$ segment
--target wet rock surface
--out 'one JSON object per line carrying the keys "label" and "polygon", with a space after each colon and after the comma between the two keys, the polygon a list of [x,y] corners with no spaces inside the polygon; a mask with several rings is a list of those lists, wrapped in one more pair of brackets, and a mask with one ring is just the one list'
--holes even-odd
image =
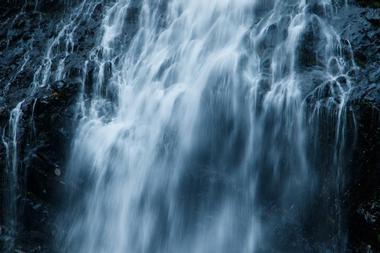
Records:
{"label": "wet rock surface", "polygon": [[18,133],[18,152],[20,157],[18,174],[19,174],[18,184],[23,187],[18,190],[19,222],[23,225],[19,225],[16,244],[21,249],[27,252],[43,252],[43,248],[47,248],[55,232],[54,222],[60,206],[59,200],[62,196],[60,190],[65,183],[63,177],[63,172],[65,157],[65,153],[69,144],[72,133],[72,126],[70,123],[75,118],[76,104],[78,85],[74,83],[65,83],[61,86],[56,88],[47,88],[42,90],[32,98],[24,101],[21,106],[22,114],[19,124]]}
{"label": "wet rock surface", "polygon": [[[47,63],[46,54],[48,43],[55,38],[62,28],[62,23],[70,9],[76,7],[79,1],[61,1],[42,0],[38,1],[6,1],[0,5],[0,131],[1,136],[0,155],[0,252],[55,252],[51,244],[55,234],[56,228],[55,223],[63,195],[61,190],[65,184],[64,179],[64,168],[73,132],[73,125],[76,118],[78,92],[80,88],[79,80],[82,76],[81,70],[84,64],[85,55],[94,47],[95,39],[94,32],[99,24],[102,6],[98,6],[98,11],[93,13],[92,17],[83,21],[82,25],[76,31],[75,38],[80,41],[76,56],[65,59],[67,66],[64,71],[62,80],[56,81],[52,78],[48,79],[45,86],[35,89],[38,76],[39,66]],[[17,128],[18,177],[17,200],[18,218],[17,235],[12,234],[5,221],[9,201],[8,196],[9,178],[7,150],[5,143],[10,142],[10,113],[20,103],[21,116]],[[12,236],[16,238],[14,244],[14,251],[6,248]],[[52,61],[52,69],[56,68],[59,58]]]}
{"label": "wet rock surface", "polygon": [[351,163],[345,203],[347,209],[348,231],[348,241],[353,252],[380,252],[380,161],[379,157],[380,145],[380,30],[380,1],[366,1],[358,0],[357,4],[342,10],[338,13],[336,22],[344,37],[350,41],[356,63],[358,68],[355,77],[355,84],[351,92],[349,103],[350,109],[354,113],[356,122],[354,122],[356,136],[347,136],[351,138],[356,138]]}

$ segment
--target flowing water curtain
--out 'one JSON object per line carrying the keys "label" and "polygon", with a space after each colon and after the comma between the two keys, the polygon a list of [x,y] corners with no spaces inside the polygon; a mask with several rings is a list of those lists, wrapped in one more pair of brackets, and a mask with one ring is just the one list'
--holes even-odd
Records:
{"label": "flowing water curtain", "polygon": [[[69,168],[69,179],[78,184],[84,178],[82,198],[76,198],[75,209],[67,214],[70,225],[64,242],[66,251],[88,252],[249,252],[270,250],[293,251],[317,247],[312,240],[314,233],[334,231],[320,216],[309,221],[319,180],[314,178],[318,164],[308,151],[309,143],[315,143],[318,151],[322,146],[316,141],[319,137],[310,123],[319,124],[320,117],[315,113],[307,122],[308,104],[312,103],[312,111],[320,113],[322,103],[337,123],[336,145],[340,145],[343,128],[341,122],[350,85],[350,70],[354,64],[344,51],[348,49],[328,22],[334,11],[329,1],[181,1],[146,1],[120,0],[111,5],[104,17],[101,42],[89,57],[99,68],[93,79],[91,98],[79,127]],[[326,86],[335,91],[322,98],[319,91]],[[339,161],[338,154],[334,154],[334,164],[327,169],[334,170]],[[316,225],[316,232],[308,227]],[[331,249],[336,245],[323,246]]]}

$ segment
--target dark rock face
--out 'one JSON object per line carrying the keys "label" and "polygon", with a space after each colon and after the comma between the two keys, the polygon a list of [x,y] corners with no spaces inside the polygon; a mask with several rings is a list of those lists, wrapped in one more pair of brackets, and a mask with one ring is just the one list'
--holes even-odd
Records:
{"label": "dark rock face", "polygon": [[349,193],[349,197],[347,201],[349,214],[348,221],[349,239],[354,249],[360,249],[362,253],[367,249],[372,249],[377,253],[380,249],[380,164],[379,160],[380,140],[380,114],[377,108],[371,106],[365,103],[355,108],[358,118],[358,126],[357,124],[358,137],[354,152],[353,160],[354,160],[351,173],[351,181],[348,189]]}
{"label": "dark rock face", "polygon": [[19,174],[18,184],[23,188],[19,187],[18,212],[19,219],[22,225],[19,225],[16,243],[17,247],[28,252],[41,252],[43,248],[48,246],[49,238],[53,238],[55,230],[54,224],[55,220],[55,216],[58,212],[59,202],[61,195],[59,191],[64,183],[63,178],[63,170],[65,159],[65,153],[70,142],[72,131],[71,123],[75,117],[77,92],[79,87],[74,83],[63,83],[59,86],[42,90],[32,98],[24,101],[21,106],[22,114],[19,124],[18,133],[18,151],[20,159],[18,166],[19,168],[18,174]]}
{"label": "dark rock face", "polygon": [[350,96],[349,106],[354,113],[356,120],[355,124],[356,140],[349,172],[349,181],[347,189],[345,204],[348,212],[348,241],[353,252],[380,252],[380,161],[379,157],[380,145],[380,31],[380,1],[369,1],[357,0],[358,5],[349,7],[340,11],[336,22],[343,34],[351,43],[355,61],[358,66],[355,84]]}
{"label": "dark rock face", "polygon": [[[81,71],[88,53],[94,47],[96,40],[95,31],[98,27],[101,19],[103,5],[99,4],[90,18],[83,19],[75,34],[76,43],[75,54],[65,59],[66,67],[63,74],[64,78],[60,82],[49,78],[45,87],[40,87],[36,93],[33,88],[35,80],[38,76],[38,67],[45,63],[46,51],[48,44],[61,30],[61,21],[67,18],[70,8],[75,8],[80,1],[72,0],[54,1],[50,0],[28,1],[6,0],[0,7],[0,188],[0,252],[15,252],[7,247],[12,236],[16,238],[14,242],[14,250],[21,252],[55,252],[50,244],[54,238],[56,229],[55,222],[61,204],[62,194],[61,190],[65,184],[64,179],[64,168],[73,132],[73,125],[76,120],[78,91],[81,89],[79,81],[83,74]],[[21,101],[21,114],[17,130],[18,179],[17,194],[17,210],[18,222],[16,235],[11,235],[6,219],[9,206],[8,191],[10,186],[6,143],[10,141],[10,113]],[[52,72],[56,67],[59,58],[52,61]]]}
{"label": "dark rock face", "polygon": [[357,3],[362,6],[367,7],[376,8],[380,8],[380,1],[376,0],[357,0]]}

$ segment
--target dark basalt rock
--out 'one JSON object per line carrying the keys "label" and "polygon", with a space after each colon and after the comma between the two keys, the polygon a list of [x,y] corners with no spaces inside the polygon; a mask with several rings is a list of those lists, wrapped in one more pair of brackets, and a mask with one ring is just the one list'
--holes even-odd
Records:
{"label": "dark basalt rock", "polygon": [[379,180],[380,176],[380,162],[379,158],[380,142],[380,112],[379,108],[380,96],[379,87],[372,86],[368,88],[366,92],[361,92],[361,96],[359,100],[354,101],[352,106],[357,118],[357,139],[353,156],[353,164],[351,170],[351,179],[348,189],[349,193],[348,204],[348,218],[349,240],[352,244],[353,249],[361,249],[354,252],[364,252],[365,249],[371,249],[375,252],[380,251],[380,184]]}
{"label": "dark basalt rock", "polygon": [[347,188],[346,201],[348,228],[348,236],[349,246],[353,252],[380,252],[380,179],[380,161],[379,157],[380,143],[380,48],[379,42],[380,38],[380,1],[365,1],[357,0],[358,5],[342,9],[338,14],[336,23],[342,32],[344,37],[350,41],[357,66],[353,87],[348,104],[355,116],[356,140],[349,172],[349,182]]}
{"label": "dark basalt rock", "polygon": [[[64,184],[64,162],[73,131],[72,130],[72,124],[76,114],[76,100],[79,89],[79,83],[63,81],[59,81],[41,90],[32,98],[25,100],[21,107],[22,113],[18,128],[18,135],[19,141],[18,145],[20,162],[19,163],[19,184],[23,186],[20,192],[19,209],[19,216],[23,226],[19,229],[16,244],[28,252],[34,252],[30,247],[42,248],[47,247],[54,236],[55,226],[54,228],[55,217],[59,210],[61,194],[60,190]],[[4,150],[0,148],[0,157],[4,158]]]}
{"label": "dark basalt rock", "polygon": [[[15,242],[15,250],[19,252],[55,252],[50,244],[53,240],[56,231],[55,218],[59,211],[63,194],[61,190],[65,184],[64,180],[66,153],[69,148],[73,132],[72,127],[76,118],[76,101],[80,85],[77,80],[83,78],[82,67],[89,51],[93,49],[96,42],[95,32],[100,25],[103,5],[99,4],[89,18],[82,22],[76,31],[74,36],[80,46],[74,49],[76,53],[65,59],[64,80],[55,82],[49,79],[46,86],[39,88],[37,93],[31,95],[34,78],[38,68],[44,60],[47,44],[51,38],[55,38],[60,30],[59,24],[72,7],[81,1],[73,0],[53,1],[49,0],[29,1],[6,1],[0,7],[0,204],[0,252],[9,252],[4,248],[10,239],[8,235],[9,228],[4,226],[4,211],[8,186],[6,166],[6,150],[2,140],[8,141],[9,136],[3,134],[9,132],[9,119],[11,110],[22,100],[21,108],[22,114],[18,127],[18,186],[18,216],[20,220]],[[53,59],[52,69],[56,68],[57,62],[61,59]]]}
{"label": "dark basalt rock", "polygon": [[380,8],[380,1],[378,0],[356,0],[357,3],[362,6],[367,7],[376,8]]}

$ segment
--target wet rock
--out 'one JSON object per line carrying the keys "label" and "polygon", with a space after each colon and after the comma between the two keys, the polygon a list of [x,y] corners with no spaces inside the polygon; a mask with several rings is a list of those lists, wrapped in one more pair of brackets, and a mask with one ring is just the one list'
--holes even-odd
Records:
{"label": "wet rock", "polygon": [[342,11],[339,15],[341,20],[336,22],[341,28],[344,35],[351,43],[352,48],[355,61],[358,66],[353,77],[353,88],[350,94],[349,105],[356,118],[355,129],[356,135],[350,138],[355,138],[356,142],[353,152],[352,162],[350,166],[347,201],[349,247],[355,252],[362,252],[370,250],[376,252],[380,250],[380,242],[378,239],[380,228],[380,224],[378,220],[378,203],[380,203],[380,182],[375,178],[380,178],[380,161],[378,158],[378,152],[380,148],[380,55],[379,47],[380,31],[379,27],[380,1],[357,1],[361,6],[368,7],[376,7],[376,9],[372,8],[364,8],[352,6]]}
{"label": "wet rock", "polygon": [[[23,112],[19,127],[19,135],[22,136],[19,143],[20,171],[20,185],[23,185],[25,190],[21,193],[22,197],[21,202],[23,207],[19,218],[23,220],[23,227],[18,238],[20,245],[25,245],[27,252],[32,252],[30,247],[34,245],[40,247],[44,247],[49,244],[49,238],[53,238],[54,226],[55,218],[60,205],[61,188],[64,183],[62,176],[65,158],[70,142],[73,131],[71,122],[75,119],[76,111],[76,100],[79,89],[79,84],[66,81],[58,81],[48,86],[38,92],[35,97],[26,100],[21,107]],[[35,231],[35,237],[22,237]]]}
{"label": "wet rock", "polygon": [[319,21],[317,18],[312,18],[310,22],[306,26],[305,31],[301,36],[297,52],[297,66],[300,71],[303,71],[319,65],[321,65],[320,60],[318,60],[322,57],[318,54],[323,51],[323,46],[326,46],[326,41],[321,32],[321,29]]}
{"label": "wet rock", "polygon": [[349,239],[353,248],[361,248],[370,245],[372,250],[376,252],[380,249],[380,242],[378,238],[380,230],[379,214],[380,192],[380,184],[377,178],[380,178],[380,161],[378,158],[378,152],[380,149],[380,110],[376,107],[380,100],[380,94],[379,89],[374,88],[362,93],[362,97],[357,104],[353,106],[357,117],[357,130],[358,134],[354,151],[350,182],[348,189],[350,194],[347,203],[349,203],[348,221]]}
{"label": "wet rock", "polygon": [[83,74],[83,67],[85,64],[85,59],[79,55],[72,54],[65,59],[65,65],[64,76],[68,79],[78,79],[82,78]]}
{"label": "wet rock", "polygon": [[[46,46],[50,39],[60,31],[58,25],[66,11],[78,1],[39,1],[37,6],[35,1],[16,1],[6,1],[0,5],[0,169],[0,226],[3,231],[9,231],[8,227],[3,228],[4,220],[4,204],[6,200],[8,184],[6,170],[7,160],[6,149],[2,139],[3,133],[8,133],[10,112],[20,101],[25,100],[21,105],[22,114],[18,127],[19,188],[19,196],[18,200],[20,225],[16,241],[15,252],[52,252],[50,244],[54,236],[55,226],[55,218],[60,207],[61,189],[64,183],[64,162],[73,131],[72,124],[75,120],[77,94],[79,90],[78,78],[83,74],[79,71],[83,64],[83,57],[67,58],[65,71],[66,79],[55,82],[48,82],[46,86],[33,93],[33,82],[35,78],[39,79],[38,68],[44,61]],[[92,47],[94,42],[94,36],[87,36],[85,45],[77,55],[85,56]],[[1,232],[0,241],[0,251],[5,252],[2,247],[8,239]],[[86,27],[86,34],[90,34],[97,27],[96,23]],[[5,141],[9,141],[9,137],[5,135]],[[71,3],[63,6],[62,2]]]}
{"label": "wet rock", "polygon": [[40,0],[38,4],[38,7],[40,11],[45,12],[55,12],[64,9],[64,1],[58,0]]}
{"label": "wet rock", "polygon": [[380,1],[378,0],[356,0],[357,3],[362,6],[367,7],[376,8],[380,8]]}
{"label": "wet rock", "polygon": [[372,24],[376,26],[380,26],[380,13],[379,11],[374,9],[369,9],[371,10],[368,10],[365,16],[368,21]]}

